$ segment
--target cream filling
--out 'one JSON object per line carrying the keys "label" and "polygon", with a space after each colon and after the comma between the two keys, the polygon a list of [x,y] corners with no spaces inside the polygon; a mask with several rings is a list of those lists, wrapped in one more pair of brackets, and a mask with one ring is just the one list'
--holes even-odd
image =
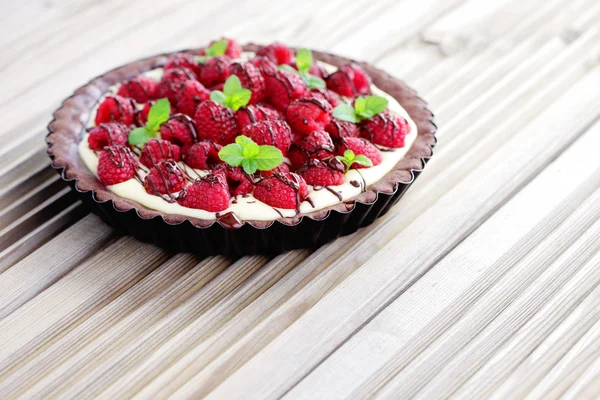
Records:
{"label": "cream filling", "polygon": [[[357,197],[363,190],[364,185],[369,186],[383,178],[405,155],[411,147],[417,136],[417,129],[416,125],[404,108],[391,96],[372,84],[371,89],[373,94],[387,98],[389,102],[388,110],[405,118],[410,125],[411,129],[405,140],[405,147],[381,152],[382,161],[379,165],[358,170],[351,170],[345,173],[344,184],[328,188],[339,193],[343,201]],[[205,220],[213,220],[217,218],[216,213],[184,207],[176,203],[169,203],[161,197],[147,193],[142,184],[134,178],[118,184],[106,187],[118,196],[136,201],[148,208],[169,214],[177,214]],[[256,199],[251,193],[248,197],[237,197],[232,199],[228,208],[218,213],[222,215],[231,211],[241,220],[271,221],[283,217],[292,217],[296,215],[296,209],[276,209]],[[325,189],[316,190],[313,186],[309,185],[309,197],[312,204],[305,200],[300,206],[300,213],[310,213],[340,203],[339,197]],[[97,176],[98,156],[88,145],[88,134],[86,133],[79,145],[79,155],[89,169]],[[162,76],[163,70],[159,68],[143,74],[159,81]],[[194,172],[202,176],[210,171],[194,170],[182,163],[178,163],[182,168],[186,168],[191,176],[195,176]],[[96,109],[94,109],[88,122],[88,127],[94,126],[94,122]],[[333,65],[321,63],[329,72],[337,70]],[[107,95],[116,92],[118,84],[108,90]],[[143,172],[139,175],[143,179]]]}

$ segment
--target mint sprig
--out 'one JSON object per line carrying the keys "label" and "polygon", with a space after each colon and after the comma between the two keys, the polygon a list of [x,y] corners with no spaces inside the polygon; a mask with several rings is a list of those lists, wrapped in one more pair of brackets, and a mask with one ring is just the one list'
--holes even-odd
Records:
{"label": "mint sprig", "polygon": [[152,138],[156,138],[161,125],[169,119],[171,108],[170,104],[167,98],[163,98],[156,101],[150,109],[147,121],[144,127],[139,127],[131,131],[128,137],[129,144],[134,145],[142,145]]}
{"label": "mint sprig", "polygon": [[216,90],[211,92],[210,99],[236,111],[241,107],[247,105],[251,99],[252,93],[249,89],[243,88],[240,79],[235,75],[231,75],[226,81],[223,88],[223,91]]}
{"label": "mint sprig", "polygon": [[365,166],[369,167],[373,166],[372,162],[367,156],[363,155],[356,155],[353,151],[349,149],[345,151],[343,156],[336,156],[336,158],[344,164],[346,168],[346,173],[354,163]]}
{"label": "mint sprig", "polygon": [[225,146],[220,150],[218,154],[221,160],[232,166],[241,166],[246,173],[253,174],[258,170],[265,171],[271,170],[279,166],[283,161],[283,154],[278,148],[268,145],[258,145],[251,138],[244,136],[237,136],[236,143]]}
{"label": "mint sprig", "polygon": [[205,55],[200,56],[196,57],[197,63],[205,63],[208,59],[225,54],[228,47],[228,43],[226,39],[221,39],[223,40],[216,41],[205,50]]}
{"label": "mint sprig", "polygon": [[299,75],[303,78],[307,85],[310,89],[325,88],[326,85],[324,80],[316,76],[310,74],[309,71],[313,63],[313,58],[311,49],[302,48],[298,50],[296,57],[296,64],[297,70],[290,66],[284,64],[279,66],[278,68]]}
{"label": "mint sprig", "polygon": [[362,97],[362,96],[355,99],[354,106],[345,103],[340,104],[333,109],[332,114],[335,118],[345,121],[356,123],[374,116],[388,108],[388,100],[383,97],[377,96],[372,96]]}

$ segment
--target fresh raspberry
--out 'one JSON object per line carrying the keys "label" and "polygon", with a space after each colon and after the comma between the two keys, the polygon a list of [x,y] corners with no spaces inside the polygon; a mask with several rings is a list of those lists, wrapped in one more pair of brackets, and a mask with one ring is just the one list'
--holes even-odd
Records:
{"label": "fresh raspberry", "polygon": [[158,94],[158,83],[154,80],[150,78],[142,76],[139,76],[123,83],[116,94],[125,98],[130,98],[134,100],[138,103],[145,103],[156,98]]}
{"label": "fresh raspberry", "polygon": [[267,76],[265,80],[267,97],[272,105],[280,111],[284,111],[290,103],[290,102],[303,96],[308,90],[305,82],[300,76],[288,71],[280,70],[271,76]]}
{"label": "fresh raspberry", "polygon": [[178,199],[178,203],[185,207],[205,210],[211,212],[218,212],[229,208],[230,197],[229,190],[227,186],[226,178],[220,174],[209,174],[195,181],[193,184],[186,187],[180,192]]}
{"label": "fresh raspberry", "polygon": [[202,103],[198,106],[195,116],[195,124],[200,137],[222,145],[233,143],[238,135],[238,131],[233,111],[216,102],[210,100]]}
{"label": "fresh raspberry", "polygon": [[291,144],[291,130],[289,126],[285,121],[279,120],[270,120],[266,121],[262,121],[251,124],[244,127],[241,134],[250,138],[260,145],[271,145],[277,147],[285,155],[286,155]]}
{"label": "fresh raspberry", "polygon": [[360,137],[360,131],[358,125],[352,122],[339,120],[335,118],[332,118],[328,125],[325,127],[325,131],[328,132],[333,139],[339,139],[351,137]]}
{"label": "fresh raspberry", "polygon": [[284,163],[282,163],[277,167],[271,170],[265,171],[261,171],[261,173],[260,173],[262,177],[270,177],[272,176],[276,173],[288,173],[290,172],[290,168],[288,164]]}
{"label": "fresh raspberry", "polygon": [[266,57],[274,63],[278,65],[285,64],[291,64],[293,57],[293,53],[290,48],[283,44],[275,42],[258,50],[256,54],[258,56]]}
{"label": "fresh raspberry", "polygon": [[308,197],[308,188],[303,178],[297,174],[291,173],[275,173],[272,177],[268,177],[261,180],[257,183],[254,192],[254,197],[258,200],[263,202],[273,207],[288,209],[299,209],[300,204]]}
{"label": "fresh raspberry", "polygon": [[359,65],[352,63],[340,67],[339,70],[334,73],[327,78],[327,87],[332,90],[343,96],[350,97],[355,97],[359,95],[365,95],[370,93],[371,80],[367,73]]}
{"label": "fresh raspberry", "polygon": [[274,110],[261,105],[250,105],[239,108],[235,114],[238,127],[240,131],[246,126],[256,122],[268,120],[276,120],[281,118],[278,112]]}
{"label": "fresh raspberry", "polygon": [[183,146],[197,141],[198,135],[193,120],[188,116],[184,114],[175,114],[166,122],[161,125],[160,130],[160,134],[161,138],[179,146]]}
{"label": "fresh raspberry", "polygon": [[114,185],[128,180],[136,176],[138,164],[133,154],[129,148],[124,146],[107,146],[99,155],[97,172],[99,180],[105,185]]}
{"label": "fresh raspberry", "polygon": [[209,141],[200,141],[185,147],[182,157],[183,161],[192,168],[205,170],[208,169],[213,165],[221,162],[218,153],[221,150],[222,146]]}
{"label": "fresh raspberry", "polygon": [[[323,79],[327,77],[328,75],[326,69],[322,66],[315,62],[313,62],[308,71],[308,73],[314,76],[316,76]],[[294,63],[291,65],[294,69],[298,70],[296,63]]]}
{"label": "fresh raspberry", "polygon": [[315,160],[311,160],[307,166],[299,170],[298,172],[305,180],[309,184],[315,186],[336,186],[344,183],[344,176],[345,168],[342,162],[335,158],[331,158],[324,161]]}
{"label": "fresh raspberry", "polygon": [[249,62],[256,66],[263,77],[265,78],[268,76],[274,75],[277,71],[277,65],[271,61],[269,58],[257,56],[249,60]]}
{"label": "fresh raspberry", "polygon": [[162,194],[172,194],[181,191],[186,184],[186,179],[182,171],[174,160],[167,160],[159,163],[156,167],[152,167],[149,172],[144,181],[144,187],[147,193],[155,195]]}
{"label": "fresh raspberry", "polygon": [[315,98],[326,101],[333,107],[335,107],[340,104],[341,101],[338,94],[328,89],[324,88],[320,89],[318,88],[316,89],[312,89],[308,94],[307,92],[307,97]]}
{"label": "fresh raspberry", "polygon": [[224,87],[224,83],[219,83],[219,84],[212,86],[208,88],[210,92],[218,90],[219,91],[223,91]]}
{"label": "fresh raspberry", "polygon": [[128,126],[133,124],[134,116],[134,110],[135,108],[132,100],[124,98],[118,95],[106,97],[98,107],[95,119],[95,123],[98,127],[101,123],[117,122]]}
{"label": "fresh raspberry", "polygon": [[226,178],[230,193],[234,196],[239,196],[251,193],[254,189],[255,185],[252,176],[244,172],[242,168],[229,166],[230,165],[220,164],[213,171],[214,174],[222,174]]}
{"label": "fresh raspberry", "polygon": [[178,53],[169,57],[169,61],[165,64],[164,69],[165,71],[171,69],[185,68],[195,72],[197,75],[198,67],[198,63],[193,55],[189,53]]}
{"label": "fresh raspberry", "polygon": [[196,74],[188,68],[181,67],[179,68],[174,68],[163,71],[165,72],[158,86],[158,97],[162,98],[167,97],[171,104],[175,104],[176,99],[182,84],[188,80],[197,80]]}
{"label": "fresh raspberry", "polygon": [[286,119],[292,129],[297,133],[306,135],[317,130],[323,130],[330,121],[332,107],[328,102],[314,98],[302,98],[292,101],[286,110]]}
{"label": "fresh raspberry", "polygon": [[175,100],[175,108],[176,112],[185,114],[192,117],[195,115],[195,110],[200,103],[209,99],[210,97],[210,91],[205,88],[200,82],[193,80],[187,80],[181,85]]}
{"label": "fresh raspberry", "polygon": [[208,60],[203,64],[201,64],[200,69],[199,80],[204,86],[209,87],[225,82],[230,74],[230,67],[232,60],[229,56],[225,55],[214,57]]}
{"label": "fresh raspberry", "polygon": [[[338,151],[338,155],[343,155],[345,151],[349,149],[353,151],[355,155],[364,155],[370,159],[373,165],[373,166],[381,164],[382,159],[380,151],[371,143],[365,139],[361,138],[347,138],[343,140]],[[368,167],[355,163],[350,167],[357,169],[364,168]]]}
{"label": "fresh raspberry", "polygon": [[317,159],[321,160],[333,157],[335,148],[330,136],[324,131],[315,131],[310,134],[301,138],[292,145],[287,156],[291,163],[293,169],[295,170],[305,165],[309,159]]}
{"label": "fresh raspberry", "polygon": [[231,74],[238,77],[243,87],[250,90],[252,94],[249,104],[255,104],[262,100],[265,96],[265,81],[257,67],[248,62],[241,62],[239,63],[235,63],[231,65]]}
{"label": "fresh raspberry", "polygon": [[382,146],[393,148],[400,148],[404,147],[405,136],[410,132],[410,126],[405,118],[387,112],[383,112],[362,122],[361,127],[361,132],[362,136],[368,139],[373,143]]}
{"label": "fresh raspberry", "polygon": [[163,161],[171,159],[175,161],[179,161],[181,152],[180,147],[166,140],[155,139],[151,139],[144,145],[139,159],[142,164],[149,168],[154,166]]}
{"label": "fresh raspberry", "polygon": [[127,126],[119,123],[104,123],[90,130],[88,138],[88,145],[91,150],[101,150],[106,146],[112,146],[117,145],[126,146],[128,142],[128,137],[130,130]]}

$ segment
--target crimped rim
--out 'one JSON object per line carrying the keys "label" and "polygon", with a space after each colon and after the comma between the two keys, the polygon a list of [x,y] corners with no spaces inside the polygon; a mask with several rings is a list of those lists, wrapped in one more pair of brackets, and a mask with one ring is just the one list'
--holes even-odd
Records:
{"label": "crimped rim", "polygon": [[[110,203],[117,212],[126,212],[133,209],[139,218],[144,219],[160,218],[169,225],[178,225],[188,220],[196,228],[207,229],[216,223],[225,228],[233,229],[217,220],[204,220],[176,214],[166,214],[146,207],[132,200],[120,197],[107,189],[82,163],[78,153],[78,145],[81,140],[91,111],[110,86],[149,70],[161,67],[166,63],[170,55],[181,52],[199,53],[201,48],[166,53],[135,61],[116,68],[95,78],[75,91],[53,114],[53,120],[48,124],[47,145],[47,153],[52,160],[51,165],[79,193],[92,192],[92,198],[99,203]],[[411,184],[433,154],[433,149],[437,141],[435,135],[437,128],[433,120],[433,113],[428,109],[425,101],[418,96],[415,90],[387,73],[366,63],[320,51],[313,51],[314,58],[338,67],[349,62],[357,63],[365,69],[375,85],[393,97],[406,109],[418,128],[418,136],[405,156],[382,179],[368,187],[366,191],[355,197],[317,211],[266,221],[246,220],[235,230],[246,224],[258,229],[267,229],[276,222],[288,226],[298,225],[305,217],[320,222],[329,217],[332,212],[346,214],[353,211],[357,203],[372,205],[378,200],[380,192],[391,196],[397,192],[400,186],[407,186]],[[244,51],[256,51],[262,46],[251,43],[243,46]]]}

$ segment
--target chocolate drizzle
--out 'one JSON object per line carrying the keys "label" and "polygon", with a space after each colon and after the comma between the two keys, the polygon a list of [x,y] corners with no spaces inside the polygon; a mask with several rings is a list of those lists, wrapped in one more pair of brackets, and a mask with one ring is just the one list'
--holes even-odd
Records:
{"label": "chocolate drizzle", "polygon": [[157,165],[153,164],[162,182],[166,192],[165,194],[160,193],[159,189],[152,179],[146,179],[145,184],[149,186],[154,194],[162,198],[169,203],[175,203],[178,198],[174,195],[173,188],[180,180],[185,179],[185,176],[177,164],[174,160],[166,160]]}
{"label": "chocolate drizzle", "polygon": [[[185,114],[178,113],[171,116],[169,120],[176,120],[182,123],[187,127],[191,134],[194,142],[198,142],[198,134],[194,122],[191,117]],[[172,127],[168,126],[167,128],[174,134]],[[168,125],[168,121],[164,124],[162,126]]]}
{"label": "chocolate drizzle", "polygon": [[217,212],[217,219],[219,223],[223,226],[228,229],[236,229],[240,228],[243,224],[237,216],[232,212],[227,212],[227,213],[220,215]]}

